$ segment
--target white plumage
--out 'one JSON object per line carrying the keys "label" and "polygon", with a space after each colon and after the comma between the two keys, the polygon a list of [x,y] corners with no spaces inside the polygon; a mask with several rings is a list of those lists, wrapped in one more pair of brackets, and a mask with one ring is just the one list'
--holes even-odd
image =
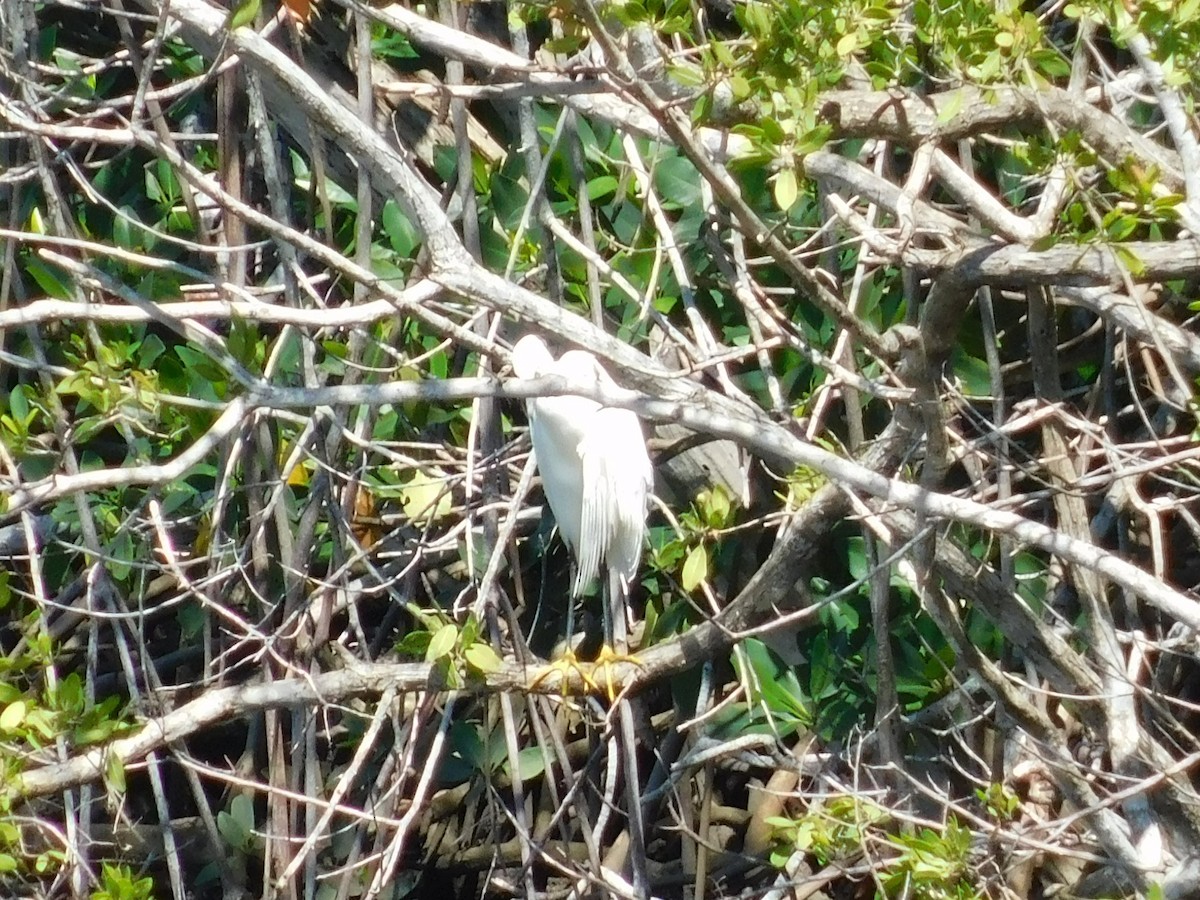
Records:
{"label": "white plumage", "polygon": [[[645,532],[647,498],[653,483],[652,470],[639,420],[633,411],[602,407],[591,399],[575,396],[552,396],[527,401],[533,447],[546,498],[560,530],[575,557],[578,567],[572,593],[577,597],[598,574],[603,563],[619,581],[622,592],[627,591],[638,569]],[[513,372],[523,379],[555,374],[581,381],[595,381],[604,386],[616,385],[593,355],[581,350],[569,350],[556,361],[540,338],[528,334],[513,347]]]}

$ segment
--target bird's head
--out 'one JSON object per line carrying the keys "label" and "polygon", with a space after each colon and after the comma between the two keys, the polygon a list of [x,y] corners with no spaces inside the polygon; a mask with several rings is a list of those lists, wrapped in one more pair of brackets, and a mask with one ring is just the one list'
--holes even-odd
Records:
{"label": "bird's head", "polygon": [[519,378],[535,378],[546,374],[550,374],[555,364],[554,359],[543,340],[536,335],[529,334],[522,337],[512,349],[512,362],[514,374]]}

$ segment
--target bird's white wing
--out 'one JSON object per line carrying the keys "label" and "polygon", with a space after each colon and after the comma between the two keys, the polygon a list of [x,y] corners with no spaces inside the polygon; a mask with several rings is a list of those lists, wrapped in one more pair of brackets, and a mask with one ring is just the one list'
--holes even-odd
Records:
{"label": "bird's white wing", "polygon": [[642,432],[636,415],[627,410],[603,408],[596,412],[579,447],[583,480],[582,522],[577,590],[597,575],[602,560],[620,576],[625,587],[633,580],[640,560],[645,530],[646,500],[652,481],[651,469]]}
{"label": "bird's white wing", "polygon": [[564,539],[576,556],[580,554],[582,523],[581,519],[583,474],[578,447],[585,434],[584,426],[599,407],[594,402],[577,397],[551,397],[529,401],[530,432],[545,495]]}

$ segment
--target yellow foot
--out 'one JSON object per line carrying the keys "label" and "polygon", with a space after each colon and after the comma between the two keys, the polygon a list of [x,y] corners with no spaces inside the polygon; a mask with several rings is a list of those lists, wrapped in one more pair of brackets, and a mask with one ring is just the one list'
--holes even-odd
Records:
{"label": "yellow foot", "polygon": [[[611,704],[618,694],[613,678],[613,666],[621,664],[632,664],[640,668],[644,668],[643,664],[634,656],[629,654],[619,654],[607,645],[603,645],[595,661],[590,663],[579,661],[573,651],[568,651],[540,671],[530,684],[530,688],[534,689],[553,673],[557,673],[562,684],[567,684],[572,671],[578,675],[588,693],[605,693]],[[595,674],[602,668],[604,672],[604,691]]]}
{"label": "yellow foot", "polygon": [[594,675],[597,670],[603,669],[605,673],[605,681],[607,688],[607,696],[610,703],[614,702],[618,693],[613,682],[613,665],[630,664],[641,669],[646,668],[635,655],[619,653],[605,643],[598,654],[592,670],[592,683],[595,683]]}
{"label": "yellow foot", "polygon": [[530,689],[534,690],[545,680],[556,673],[558,677],[558,682],[563,688],[563,695],[568,694],[566,687],[569,683],[571,672],[577,673],[584,685],[586,692],[599,692],[599,687],[591,676],[592,665],[578,660],[573,650],[567,650],[563,655],[543,668],[530,683]]}

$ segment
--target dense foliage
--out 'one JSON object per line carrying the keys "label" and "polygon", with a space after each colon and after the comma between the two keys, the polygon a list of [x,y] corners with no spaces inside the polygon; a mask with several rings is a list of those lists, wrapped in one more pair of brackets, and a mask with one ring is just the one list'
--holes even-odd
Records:
{"label": "dense foliage", "polygon": [[[1200,517],[1195,408],[1200,230],[1200,144],[1195,113],[1200,1],[765,0],[487,1],[363,6],[355,0],[248,2],[228,11],[198,0],[0,5],[0,894],[17,897],[368,897],[596,894],[947,897],[1189,895],[1200,832],[1196,703]],[[566,389],[638,411],[650,436],[659,496],[631,605],[636,658],[544,669],[564,633],[572,565],[532,478],[523,397]],[[528,330],[596,354],[623,389],[512,379],[508,350]],[[603,601],[599,589],[580,604],[589,639]]]}

